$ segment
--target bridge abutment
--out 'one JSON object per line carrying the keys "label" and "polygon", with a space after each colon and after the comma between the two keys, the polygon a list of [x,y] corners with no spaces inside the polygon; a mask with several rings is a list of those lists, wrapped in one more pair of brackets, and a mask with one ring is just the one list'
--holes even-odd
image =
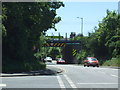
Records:
{"label": "bridge abutment", "polygon": [[72,54],[74,47],[73,45],[67,45],[63,48],[62,52],[63,58],[66,62],[68,64],[73,64],[77,63],[77,61],[75,57],[74,55],[73,57],[73,52]]}

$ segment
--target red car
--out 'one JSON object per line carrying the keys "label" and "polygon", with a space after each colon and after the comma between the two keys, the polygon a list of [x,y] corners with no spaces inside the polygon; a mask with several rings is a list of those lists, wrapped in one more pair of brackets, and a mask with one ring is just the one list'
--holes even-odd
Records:
{"label": "red car", "polygon": [[65,64],[65,60],[61,59],[63,58],[58,58],[57,60],[57,64]]}
{"label": "red car", "polygon": [[99,67],[99,61],[94,57],[87,57],[84,61],[84,67],[87,66],[87,67],[91,66],[95,67],[95,66]]}

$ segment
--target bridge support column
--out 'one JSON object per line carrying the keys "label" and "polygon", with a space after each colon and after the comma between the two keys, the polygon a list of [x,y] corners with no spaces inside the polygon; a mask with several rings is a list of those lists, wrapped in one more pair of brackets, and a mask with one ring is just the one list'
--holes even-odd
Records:
{"label": "bridge support column", "polygon": [[67,45],[63,48],[62,52],[63,56],[64,61],[65,60],[67,64],[73,64],[77,63],[77,62],[75,58],[72,53],[73,47],[73,45]]}

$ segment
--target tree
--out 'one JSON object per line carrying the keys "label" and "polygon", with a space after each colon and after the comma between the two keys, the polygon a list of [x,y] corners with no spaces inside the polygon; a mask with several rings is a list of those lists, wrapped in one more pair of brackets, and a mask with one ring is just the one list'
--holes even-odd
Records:
{"label": "tree", "polygon": [[[3,21],[3,39],[2,37],[3,43],[3,71],[8,71],[8,66],[10,67],[9,71],[11,70],[16,71],[16,67],[12,67],[12,64],[15,63],[18,69],[18,71],[22,71],[27,68],[29,70],[34,69],[35,63],[37,63],[39,62],[35,60],[34,53],[37,53],[33,51],[33,47],[40,48],[41,46],[39,42],[40,42],[40,38],[42,31],[43,33],[45,32],[50,28],[54,28],[55,30],[55,24],[59,22],[61,19],[60,17],[56,17],[56,10],[60,8],[62,6],[64,6],[65,5],[61,2],[31,2],[26,3],[24,2],[15,2],[11,3],[7,2],[3,2],[2,5],[3,15],[2,13]],[[24,67],[20,70],[19,66]],[[25,63],[29,63],[27,65],[27,67]],[[29,69],[28,66],[32,68]]]}
{"label": "tree", "polygon": [[55,58],[61,55],[61,48],[57,47],[50,47],[50,49],[48,51],[48,56],[50,56],[54,59],[57,59]]}
{"label": "tree", "polygon": [[81,47],[82,45],[82,50],[75,56],[80,60],[82,60],[84,57],[89,56],[93,56],[99,59],[101,63],[102,64],[105,60],[110,59],[113,57],[120,57],[119,52],[120,54],[120,40],[119,42],[120,38],[120,15],[118,15],[115,11],[111,11],[107,10],[107,14],[98,25],[100,27],[96,28],[96,27],[94,28],[95,32],[91,33],[90,34],[88,37],[83,36],[85,37],[76,36],[74,39],[75,40],[80,40],[82,42]]}

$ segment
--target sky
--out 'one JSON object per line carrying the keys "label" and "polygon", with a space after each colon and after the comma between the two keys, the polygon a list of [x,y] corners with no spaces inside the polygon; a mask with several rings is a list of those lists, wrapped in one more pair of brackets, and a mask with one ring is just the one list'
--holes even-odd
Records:
{"label": "sky", "polygon": [[[51,36],[52,35],[56,36],[60,31],[60,35],[65,36],[65,34],[66,32],[68,37],[69,36],[71,32],[75,32],[77,34],[81,33],[81,21],[82,23],[81,19],[80,18],[84,18],[83,19],[83,35],[86,36],[88,35],[88,32],[94,32],[94,28],[95,26],[99,27],[98,26],[99,21],[103,21],[102,20],[106,15],[106,11],[107,9],[111,11],[114,11],[114,9],[117,13],[118,9],[118,2],[63,2],[65,5],[65,7],[62,7],[57,10],[57,16],[60,16],[61,17],[61,21],[57,24],[56,25],[57,31],[55,31],[51,29],[47,31],[47,35]],[[81,17],[79,18],[77,18],[77,17]]]}

